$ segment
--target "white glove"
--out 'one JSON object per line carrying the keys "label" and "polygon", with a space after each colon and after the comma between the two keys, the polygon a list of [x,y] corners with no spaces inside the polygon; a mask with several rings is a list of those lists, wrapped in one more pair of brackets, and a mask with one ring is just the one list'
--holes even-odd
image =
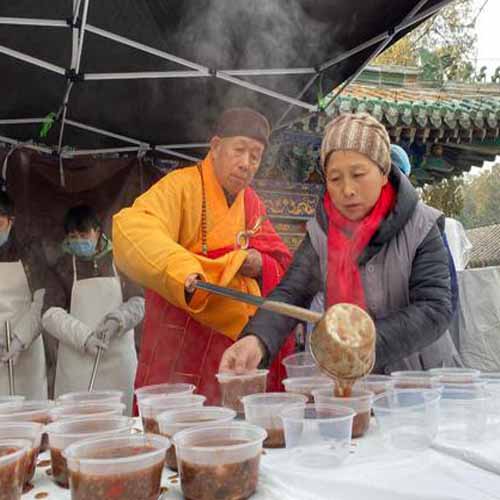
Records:
{"label": "white glove", "polygon": [[103,320],[96,328],[95,333],[97,337],[108,343],[116,336],[122,333],[122,326],[118,320],[113,318],[109,318]]}
{"label": "white glove", "polygon": [[134,328],[143,320],[145,307],[145,302],[143,297],[133,297],[122,304],[114,311],[108,314],[104,317],[103,322],[110,319],[117,321],[120,325],[120,329],[119,334],[123,334],[128,331]]}
{"label": "white glove", "polygon": [[70,345],[81,352],[86,352],[85,345],[89,336],[93,333],[92,329],[85,324],[68,313],[63,309],[59,307],[52,307],[43,315],[42,322],[43,328],[50,334],[56,338],[61,342],[65,344]]}
{"label": "white glove", "polygon": [[108,342],[97,334],[97,332],[92,332],[87,338],[84,344],[85,351],[90,355],[94,356],[98,353],[98,348],[102,348],[103,350],[107,350],[108,346]]}
{"label": "white glove", "polygon": [[17,363],[19,356],[24,349],[24,345],[20,339],[14,334],[12,336],[11,347],[8,352],[4,343],[0,347],[1,351],[0,352],[0,363],[6,363],[12,359],[14,365]]}

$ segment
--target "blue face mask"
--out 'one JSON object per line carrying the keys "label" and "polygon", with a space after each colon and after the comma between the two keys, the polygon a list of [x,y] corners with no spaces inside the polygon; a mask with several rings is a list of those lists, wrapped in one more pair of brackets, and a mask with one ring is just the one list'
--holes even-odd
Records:
{"label": "blue face mask", "polygon": [[6,244],[9,238],[11,228],[9,225],[9,228],[0,232],[0,247],[1,247]]}
{"label": "blue face mask", "polygon": [[75,256],[80,257],[88,258],[93,256],[96,252],[96,241],[89,239],[80,239],[78,240],[69,240],[68,245],[70,250]]}

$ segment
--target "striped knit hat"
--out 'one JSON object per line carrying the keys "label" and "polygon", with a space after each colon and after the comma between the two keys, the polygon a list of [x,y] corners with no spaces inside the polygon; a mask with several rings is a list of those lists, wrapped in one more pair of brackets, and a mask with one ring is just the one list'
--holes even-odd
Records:
{"label": "striped knit hat", "polygon": [[390,145],[390,139],[385,127],[368,113],[346,113],[340,115],[330,122],[326,127],[321,147],[320,156],[321,168],[325,169],[328,158],[330,154],[336,151],[344,150],[356,151],[366,156],[378,165],[383,174],[387,175],[391,168]]}

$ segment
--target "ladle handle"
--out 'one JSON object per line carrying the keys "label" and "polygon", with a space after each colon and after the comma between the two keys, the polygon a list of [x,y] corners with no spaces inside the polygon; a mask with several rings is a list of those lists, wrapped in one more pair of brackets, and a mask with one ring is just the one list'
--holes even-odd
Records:
{"label": "ladle handle", "polygon": [[95,355],[94,363],[88,388],[88,392],[92,392],[94,388],[96,378],[99,364],[103,353],[103,349],[99,346],[97,349],[96,357]]}
{"label": "ladle handle", "polygon": [[[8,367],[9,394],[11,396],[15,395],[15,389],[14,366],[14,361],[11,356],[7,363]],[[10,321],[5,321],[5,338],[6,342],[5,343],[7,351],[8,352],[10,351],[12,343],[12,337]]]}
{"label": "ladle handle", "polygon": [[303,321],[309,322],[315,324],[322,318],[322,314],[303,308],[293,305],[281,302],[267,300],[261,297],[245,293],[229,288],[197,280],[194,285],[198,289],[226,297],[234,300],[242,302],[267,310],[274,312]]}

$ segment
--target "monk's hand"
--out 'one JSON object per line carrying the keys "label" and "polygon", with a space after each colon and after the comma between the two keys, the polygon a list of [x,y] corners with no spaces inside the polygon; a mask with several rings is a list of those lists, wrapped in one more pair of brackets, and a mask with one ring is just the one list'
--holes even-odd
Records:
{"label": "monk's hand", "polygon": [[265,348],[260,339],[254,335],[249,335],[236,342],[224,352],[219,367],[219,372],[232,372],[238,374],[243,374],[253,370],[257,369],[265,354]]}
{"label": "monk's hand", "polygon": [[262,256],[260,252],[254,249],[249,249],[247,257],[239,271],[241,275],[252,278],[260,278],[262,271]]}
{"label": "monk's hand", "polygon": [[195,282],[201,279],[200,275],[196,273],[187,276],[184,286],[185,292],[185,300],[188,305],[196,291]]}

